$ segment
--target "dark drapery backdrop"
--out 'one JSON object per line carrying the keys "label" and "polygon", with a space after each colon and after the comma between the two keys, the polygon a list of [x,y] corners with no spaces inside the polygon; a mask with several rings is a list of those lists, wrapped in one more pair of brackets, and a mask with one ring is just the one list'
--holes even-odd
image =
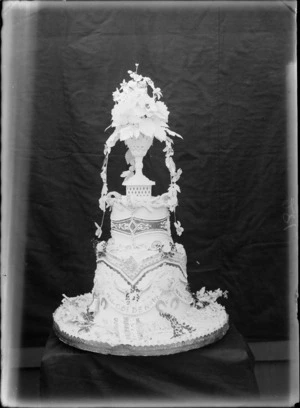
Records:
{"label": "dark drapery backdrop", "polygon": [[[112,93],[137,61],[141,75],[149,76],[163,92],[163,99],[170,111],[169,126],[185,138],[175,141],[175,162],[183,171],[177,216],[186,230],[178,241],[184,244],[188,257],[189,280],[193,291],[205,285],[209,289],[221,288],[230,292],[227,307],[232,319],[243,334],[250,339],[286,339],[288,334],[288,240],[283,207],[288,199],[287,182],[287,65],[293,58],[294,13],[282,2],[242,4],[191,2],[134,3],[70,2],[49,4],[45,2],[24,16],[24,9],[14,10],[14,57],[17,87],[12,90],[16,107],[11,117],[17,124],[24,104],[30,107],[30,126],[21,129],[16,126],[17,140],[30,140],[26,150],[15,148],[16,157],[26,154],[29,165],[26,201],[26,251],[23,292],[22,323],[22,345],[43,346],[52,325],[52,313],[62,300],[62,293],[72,296],[90,291],[93,285],[95,259],[92,243],[95,230],[94,221],[99,223],[101,215],[98,205],[102,184],[99,175],[103,157],[103,145],[110,133],[103,130],[110,124],[110,112],[113,106]],[[163,158],[162,145],[156,141],[144,161],[145,173],[157,182],[154,194],[164,193],[169,181]],[[109,189],[124,192],[119,175],[126,167],[124,156],[125,147],[120,143],[113,149],[109,164]],[[109,237],[109,218],[106,218],[104,240]],[[30,92],[25,91],[29,77],[33,86]],[[25,27],[31,27],[26,36],[19,35]]]}

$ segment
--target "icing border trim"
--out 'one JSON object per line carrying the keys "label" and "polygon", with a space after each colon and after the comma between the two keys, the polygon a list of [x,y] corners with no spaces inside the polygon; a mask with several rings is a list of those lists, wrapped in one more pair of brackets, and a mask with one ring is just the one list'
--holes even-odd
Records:
{"label": "icing border trim", "polygon": [[207,335],[184,341],[180,341],[175,343],[167,343],[162,345],[142,346],[136,346],[128,344],[111,345],[105,342],[91,340],[87,341],[75,336],[70,335],[60,329],[56,322],[54,322],[53,327],[54,332],[60,341],[70,346],[83,350],[101,354],[108,354],[122,356],[154,356],[175,354],[181,352],[185,352],[193,349],[200,348],[213,343],[221,339],[227,332],[229,328],[229,319],[227,322],[220,328]]}

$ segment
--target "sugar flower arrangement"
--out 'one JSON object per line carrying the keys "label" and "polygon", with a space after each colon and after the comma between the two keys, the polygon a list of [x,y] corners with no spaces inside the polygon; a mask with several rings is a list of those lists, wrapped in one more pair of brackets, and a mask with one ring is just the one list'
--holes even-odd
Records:
{"label": "sugar flower arrangement", "polygon": [[[115,103],[111,113],[112,117],[112,123],[105,129],[114,128],[114,130],[107,140],[104,147],[104,159],[100,176],[103,182],[102,192],[99,201],[99,206],[103,213],[102,221],[100,226],[95,223],[97,229],[96,234],[99,239],[102,234],[102,228],[105,211],[111,200],[111,195],[116,193],[108,193],[107,180],[107,165],[110,152],[118,140],[126,142],[130,138],[137,138],[141,135],[151,139],[155,138],[165,143],[165,162],[170,174],[170,184],[168,190],[168,207],[174,214],[175,221],[174,225],[177,233],[180,237],[183,231],[181,224],[176,219],[175,209],[178,204],[177,193],[181,191],[177,183],[182,173],[181,169],[176,170],[175,163],[173,159],[174,151],[172,147],[173,140],[168,136],[174,136],[182,138],[179,134],[169,129],[168,122],[169,111],[166,105],[161,101],[162,93],[160,88],[155,87],[153,81],[148,77],[144,77],[137,73],[139,64],[135,64],[136,68],[135,72],[129,70],[128,72],[131,79],[128,82],[124,80],[112,95]],[[135,169],[132,160],[129,149],[125,156],[127,163],[131,165],[128,171],[122,172],[121,177],[131,177]]]}
{"label": "sugar flower arrangement", "polygon": [[[164,102],[160,101],[162,93],[160,88],[156,88],[152,80],[137,73],[138,65],[136,63],[136,72],[128,71],[131,80],[127,82],[124,80],[113,94],[113,98],[115,105],[112,110],[112,122],[109,127],[116,128],[106,143],[109,147],[114,146],[117,140],[124,141],[133,137],[137,138],[142,134],[149,137],[156,138],[160,141],[167,141],[167,135],[181,137],[178,133],[170,130],[168,126],[168,120],[169,112],[167,107]],[[150,88],[150,94],[147,92]]]}
{"label": "sugar flower arrangement", "polygon": [[227,299],[228,297],[228,291],[223,291],[220,289],[218,289],[214,291],[207,291],[205,287],[202,287],[202,289],[193,294],[193,298],[192,305],[198,309],[201,309],[207,306],[213,307],[216,305],[218,297],[223,297]]}

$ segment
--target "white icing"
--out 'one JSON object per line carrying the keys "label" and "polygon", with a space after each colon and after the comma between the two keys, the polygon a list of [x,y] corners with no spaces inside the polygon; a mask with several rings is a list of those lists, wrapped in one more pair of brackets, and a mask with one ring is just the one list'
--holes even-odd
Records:
{"label": "white icing", "polygon": [[[97,244],[97,265],[92,293],[70,298],[65,297],[62,304],[54,314],[54,320],[60,331],[86,342],[102,342],[114,346],[127,344],[135,347],[144,346],[174,345],[180,342],[197,341],[225,327],[228,322],[228,317],[224,308],[215,301],[221,295],[222,291],[206,292],[204,288],[197,293],[197,302],[193,298],[187,288],[186,255],[183,245],[173,243],[170,232],[168,208],[161,204],[163,200],[160,196],[159,201],[152,197],[134,200],[120,195],[113,199],[111,218],[112,225],[111,236],[107,243],[103,241]],[[201,301],[205,303],[205,307],[199,308]]]}
{"label": "white icing", "polygon": [[141,199],[130,199],[126,196],[121,196],[119,201],[115,201],[112,206],[111,220],[118,220],[126,218],[133,216],[139,218],[149,220],[155,220],[163,218],[169,215],[169,211],[167,207],[161,204],[155,207],[152,205],[154,197],[149,197]]}
{"label": "white icing", "polygon": [[[68,343],[79,347],[89,345],[93,348],[95,344],[106,344],[111,347],[126,345],[137,347],[149,347],[150,353],[157,347],[171,348],[174,352],[178,352],[178,345],[199,345],[199,339],[203,340],[203,344],[207,344],[207,335],[212,342],[224,334],[227,328],[228,317],[223,306],[217,303],[217,298],[223,295],[222,291],[207,291],[203,288],[193,296],[188,290],[186,268],[186,255],[183,246],[172,242],[170,227],[170,211],[174,211],[178,204],[177,193],[181,191],[177,183],[182,173],[181,169],[176,170],[172,141],[169,136],[181,136],[167,127],[169,113],[163,102],[159,100],[162,95],[160,89],[155,87],[151,79],[137,74],[137,65],[136,72],[128,71],[131,78],[130,82],[123,81],[120,88],[113,93],[115,104],[112,113],[112,126],[115,130],[105,144],[103,165],[100,173],[103,183],[99,205],[104,215],[107,208],[111,209],[111,238],[106,242],[102,241],[96,245],[97,268],[95,272],[93,292],[73,298],[64,297],[62,304],[54,313],[55,332]],[[165,143],[165,163],[170,173],[170,184],[167,193],[156,197],[151,197],[151,186],[156,183],[148,179],[142,173],[144,156],[151,145],[154,137]],[[126,196],[113,192],[108,192],[107,179],[108,157],[117,140],[124,141],[129,148],[125,156],[129,169],[121,174],[126,188]],[[174,226],[179,237],[184,229],[174,216]],[[96,224],[96,237],[101,238],[103,219],[100,225]],[[150,96],[147,92],[148,87],[153,88]]]}
{"label": "white icing", "polygon": [[[128,199],[128,197],[122,196],[112,204],[111,221],[112,226],[111,231],[112,242],[117,246],[130,246],[138,248],[145,245],[149,247],[155,241],[168,241],[173,242],[171,237],[170,230],[169,212],[168,208],[164,206],[154,207],[151,204],[153,197],[151,197],[141,200]],[[143,206],[133,206],[133,201],[136,205],[138,202],[143,203]]]}
{"label": "white icing", "polygon": [[[130,316],[130,317],[119,314],[109,318],[103,316],[96,321],[87,332],[83,331],[79,331],[81,327],[80,324],[75,325],[74,322],[82,322],[81,314],[88,306],[91,300],[91,294],[88,293],[65,302],[58,308],[54,314],[54,319],[59,325],[61,331],[88,341],[97,341],[106,342],[112,345],[126,344],[138,347],[150,345],[155,346],[165,344],[175,344],[180,340],[182,342],[206,336],[223,327],[228,323],[228,316],[221,305],[215,304],[213,308],[207,307],[203,309],[199,310],[192,308],[184,312],[184,321],[186,325],[193,326],[194,331],[190,332],[187,331],[178,337],[174,337],[174,333],[168,321],[157,313],[154,317],[150,314],[140,317]],[[79,304],[76,309],[71,304],[75,301]]]}

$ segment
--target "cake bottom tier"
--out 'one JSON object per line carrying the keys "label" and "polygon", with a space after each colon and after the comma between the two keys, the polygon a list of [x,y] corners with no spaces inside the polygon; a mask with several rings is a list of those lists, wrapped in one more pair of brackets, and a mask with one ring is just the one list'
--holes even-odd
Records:
{"label": "cake bottom tier", "polygon": [[61,341],[71,346],[81,349],[102,354],[148,356],[173,354],[205,346],[222,338],[226,333],[229,327],[228,316],[223,306],[217,303],[212,304],[200,309],[185,304],[179,305],[177,313],[158,307],[153,308],[150,313],[133,315],[127,315],[113,310],[108,314],[98,315],[97,320],[88,309],[93,299],[92,292],[75,297],[65,299],[63,303],[54,313],[54,331]]}

